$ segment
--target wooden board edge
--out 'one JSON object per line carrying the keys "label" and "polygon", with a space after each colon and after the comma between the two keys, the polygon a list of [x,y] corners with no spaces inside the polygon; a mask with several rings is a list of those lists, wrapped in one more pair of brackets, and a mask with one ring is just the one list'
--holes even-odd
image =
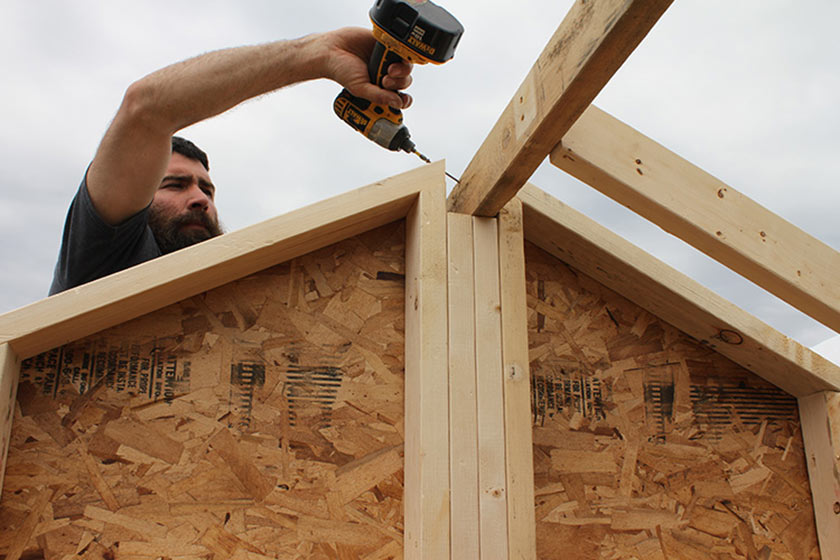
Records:
{"label": "wooden board edge", "polygon": [[840,391],[840,368],[711,291],[537,188],[529,183],[518,195],[522,202],[525,238],[561,260],[574,267],[742,366],[797,397],[821,391]]}
{"label": "wooden board edge", "polygon": [[499,213],[499,260],[502,325],[502,345],[504,385],[504,402],[508,511],[508,557],[512,559],[536,560],[536,536],[533,444],[527,315],[527,308],[522,205],[518,199],[513,199]]}
{"label": "wooden board edge", "polygon": [[669,6],[673,0],[604,0],[599,2],[575,2],[487,137],[471,160],[449,198],[450,211],[494,217],[522,186],[650,30]]}
{"label": "wooden board edge", "polygon": [[837,558],[840,553],[840,392],[821,392],[798,399],[801,425],[819,544],[822,558]]}
{"label": "wooden board edge", "polygon": [[16,397],[20,370],[20,361],[12,348],[7,344],[0,344],[0,499],[2,499],[2,491],[6,468],[15,408]]}
{"label": "wooden board edge", "polygon": [[478,457],[478,435],[476,391],[475,328],[473,245],[472,216],[464,214],[447,213],[448,275],[448,328],[450,443],[451,513],[451,555],[452,559],[478,560],[480,548]]}
{"label": "wooden board edge", "polygon": [[48,298],[0,316],[0,343],[9,343],[22,359],[61,345],[282,262],[406,216],[419,195],[418,186],[444,176],[444,162],[436,162],[309,206],[168,255]]}
{"label": "wooden board edge", "polygon": [[840,331],[840,289],[834,280],[840,273],[840,254],[832,248],[636,130],[594,106],[590,106],[570,129],[549,157],[553,164],[728,267],[834,330]]}
{"label": "wooden board edge", "polygon": [[406,230],[406,306],[405,327],[406,335],[405,370],[405,479],[404,502],[405,530],[404,553],[405,559],[449,558],[450,545],[448,373],[447,352],[447,273],[445,188],[444,175],[442,171],[425,183],[407,217]]}
{"label": "wooden board edge", "polygon": [[504,415],[502,347],[498,236],[498,222],[496,218],[473,217],[473,249],[475,277],[475,347],[478,436],[478,464],[480,543],[481,558],[497,558],[508,549],[507,512],[506,455]]}

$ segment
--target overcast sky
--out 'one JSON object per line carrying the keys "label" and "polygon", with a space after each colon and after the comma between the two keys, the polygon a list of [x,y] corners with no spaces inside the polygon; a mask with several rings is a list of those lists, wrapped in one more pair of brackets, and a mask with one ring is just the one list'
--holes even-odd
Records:
{"label": "overcast sky", "polygon": [[[0,314],[45,297],[56,257],[67,206],[128,84],[167,64],[211,50],[298,36],[348,25],[370,26],[367,14],[373,0],[226,1],[0,0],[0,286]],[[599,96],[596,104],[835,248],[840,247],[837,211],[840,206],[838,136],[840,129],[840,36],[836,32],[840,3],[833,0],[677,0]],[[227,230],[234,230],[418,166],[416,157],[382,150],[336,119],[331,106],[339,86],[324,81],[300,84],[243,105],[219,117],[182,131],[210,154],[212,176],[219,189],[217,202]],[[572,4],[571,0],[448,0],[440,2],[467,28],[454,59],[443,66],[417,66],[411,91],[416,101],[405,117],[418,148],[434,160],[446,158],[449,172],[459,176]],[[546,162],[530,181],[808,346],[835,334],[551,166]]]}

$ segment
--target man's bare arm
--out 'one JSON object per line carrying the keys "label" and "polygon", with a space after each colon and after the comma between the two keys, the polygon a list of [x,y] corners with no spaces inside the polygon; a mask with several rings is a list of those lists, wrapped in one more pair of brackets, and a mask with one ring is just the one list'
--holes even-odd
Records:
{"label": "man's bare arm", "polygon": [[[212,52],[163,68],[133,83],[127,90],[118,112],[102,140],[87,175],[88,192],[98,212],[107,223],[116,225],[146,207],[151,201],[164,175],[171,151],[171,138],[178,130],[219,114],[246,100],[295,83],[320,78],[332,79],[347,88],[354,94],[376,102],[404,108],[410,104],[410,96],[379,88],[369,82],[366,63],[375,42],[370,31],[359,28],[347,28],[327,33],[261,45],[241,47]],[[397,90],[410,85],[410,64],[392,65],[384,86]]]}

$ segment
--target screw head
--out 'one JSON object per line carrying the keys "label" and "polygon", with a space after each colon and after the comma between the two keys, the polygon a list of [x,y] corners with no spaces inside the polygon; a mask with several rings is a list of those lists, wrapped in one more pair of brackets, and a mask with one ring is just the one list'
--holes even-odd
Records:
{"label": "screw head", "polygon": [[840,515],[840,502],[835,502],[833,506],[833,509],[834,513]]}

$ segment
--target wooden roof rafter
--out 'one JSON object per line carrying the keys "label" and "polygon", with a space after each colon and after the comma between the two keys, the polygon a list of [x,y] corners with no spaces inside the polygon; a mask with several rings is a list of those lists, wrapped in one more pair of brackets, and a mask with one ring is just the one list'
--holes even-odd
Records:
{"label": "wooden roof rafter", "polygon": [[584,1],[575,3],[546,46],[531,70],[474,156],[448,200],[450,211],[485,216],[495,216],[518,191],[638,45],[674,0],[612,0]]}
{"label": "wooden roof rafter", "polygon": [[572,127],[550,155],[553,164],[674,235],[810,316],[840,333],[840,289],[835,280],[840,273],[840,253],[671,151],[595,106],[590,106]]}

